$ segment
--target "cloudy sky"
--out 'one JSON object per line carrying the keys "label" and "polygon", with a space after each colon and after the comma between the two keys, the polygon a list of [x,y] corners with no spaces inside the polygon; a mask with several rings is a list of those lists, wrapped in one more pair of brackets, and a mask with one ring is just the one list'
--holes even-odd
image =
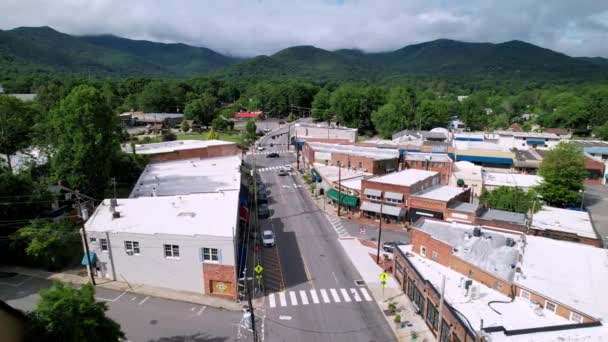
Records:
{"label": "cloudy sky", "polygon": [[444,38],[481,42],[502,42],[515,39],[526,41],[575,56],[608,56],[608,0],[332,0],[304,0],[300,1],[276,0],[84,0],[0,0],[0,30],[23,26],[50,26],[62,32],[73,34],[92,34],[109,33],[130,38],[166,42],[179,42],[211,48],[220,52],[240,56],[270,54],[292,45],[312,45],[327,49],[356,48],[368,51],[384,51],[396,49],[409,44]]}

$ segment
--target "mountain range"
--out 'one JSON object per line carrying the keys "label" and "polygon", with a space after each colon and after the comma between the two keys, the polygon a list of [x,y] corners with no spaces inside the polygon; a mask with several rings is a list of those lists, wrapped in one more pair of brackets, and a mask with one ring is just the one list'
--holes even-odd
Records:
{"label": "mountain range", "polygon": [[0,79],[20,74],[71,74],[101,77],[128,77],[132,76],[153,77],[188,78],[200,76],[252,80],[260,79],[275,80],[340,81],[382,81],[416,77],[449,78],[484,78],[541,80],[556,79],[579,80],[606,79],[608,75],[608,59],[597,57],[573,57],[521,41],[511,41],[497,44],[489,43],[473,43],[442,39],[407,46],[394,51],[378,53],[366,53],[358,50],[346,49],[330,51],[311,46],[296,46],[287,48],[269,56],[260,56],[249,58],[237,58],[224,55],[207,48],[190,46],[185,44],[169,44],[123,38],[111,35],[83,36],[74,36],[62,33],[48,27],[23,27],[10,30],[0,31]]}

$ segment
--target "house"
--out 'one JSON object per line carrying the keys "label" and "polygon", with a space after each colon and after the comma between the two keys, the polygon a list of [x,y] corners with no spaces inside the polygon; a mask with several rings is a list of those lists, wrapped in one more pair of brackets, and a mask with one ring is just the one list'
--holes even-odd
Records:
{"label": "house", "polygon": [[[203,158],[233,155],[237,155],[240,151],[235,143],[218,140],[179,140],[173,141],[145,144],[139,144],[135,145],[135,153],[149,155],[151,161],[160,161],[177,160],[193,158]],[[122,150],[126,153],[132,153],[132,147],[128,144],[122,144]]]}
{"label": "house", "polygon": [[585,341],[600,341],[608,335],[608,329],[604,324],[608,314],[608,298],[603,295],[603,289],[608,277],[608,256],[603,250],[585,245],[533,236],[526,236],[485,230],[479,226],[422,218],[410,230],[412,244],[396,248],[394,254],[394,275],[415,309],[422,317],[439,341],[533,341],[546,342],[560,340]]}
{"label": "house", "polygon": [[453,161],[446,153],[429,153],[407,152],[403,154],[404,168],[410,168],[414,169],[434,171],[439,173],[441,178],[441,184],[445,185],[449,184],[450,178],[452,174],[452,169]]}
{"label": "house", "polygon": [[390,173],[386,175],[368,178],[361,181],[361,195],[360,216],[366,218],[380,219],[381,218],[390,222],[404,222],[408,210],[410,194],[419,192],[437,185],[440,183],[440,176],[437,172],[431,171],[412,169],[408,169],[402,171]]}
{"label": "house", "polygon": [[237,112],[234,114],[234,118],[237,119],[261,119],[262,117],[262,112],[260,111],[253,112],[241,111],[242,112]]}
{"label": "house", "polygon": [[337,166],[376,175],[386,174],[397,170],[399,166],[399,151],[396,149],[390,149],[375,147],[360,146],[349,144],[336,144],[307,141],[302,148],[302,155],[304,167],[312,167],[314,163],[320,163],[329,166]]}

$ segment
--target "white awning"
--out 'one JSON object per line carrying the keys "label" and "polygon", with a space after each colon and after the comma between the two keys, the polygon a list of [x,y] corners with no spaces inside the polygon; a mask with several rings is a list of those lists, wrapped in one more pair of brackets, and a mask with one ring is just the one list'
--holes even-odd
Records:
{"label": "white awning", "polygon": [[381,197],[382,193],[382,191],[373,189],[366,188],[364,192],[365,195],[368,195],[377,197]]}
{"label": "white awning", "polygon": [[382,208],[382,213],[391,216],[399,217],[403,216],[404,212],[404,209],[399,207],[394,206],[384,205]]}
{"label": "white awning", "polygon": [[368,211],[373,212],[380,213],[380,205],[378,204],[365,201],[363,201],[360,207],[360,210],[364,211]]}
{"label": "white awning", "polygon": [[401,193],[389,192],[385,192],[384,197],[388,199],[399,200],[397,201],[403,200],[404,195]]}
{"label": "white awning", "polygon": [[391,206],[387,205],[382,205],[365,201],[363,201],[360,207],[360,210],[365,211],[379,213],[390,216],[401,217],[404,215],[404,209],[400,207]]}

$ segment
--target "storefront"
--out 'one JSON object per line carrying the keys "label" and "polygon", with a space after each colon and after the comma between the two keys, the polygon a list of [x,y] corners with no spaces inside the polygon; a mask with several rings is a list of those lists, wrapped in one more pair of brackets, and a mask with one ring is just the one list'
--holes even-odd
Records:
{"label": "storefront", "polygon": [[386,223],[401,223],[405,215],[405,210],[404,208],[391,205],[374,203],[366,201],[363,201],[360,207],[362,217],[373,219],[380,219],[381,216],[384,219]]}
{"label": "storefront", "polygon": [[355,210],[358,206],[359,202],[359,198],[354,196],[348,195],[344,193],[341,193],[337,190],[332,188],[327,191],[327,197],[331,199],[334,205],[336,205],[339,203],[350,211]]}

